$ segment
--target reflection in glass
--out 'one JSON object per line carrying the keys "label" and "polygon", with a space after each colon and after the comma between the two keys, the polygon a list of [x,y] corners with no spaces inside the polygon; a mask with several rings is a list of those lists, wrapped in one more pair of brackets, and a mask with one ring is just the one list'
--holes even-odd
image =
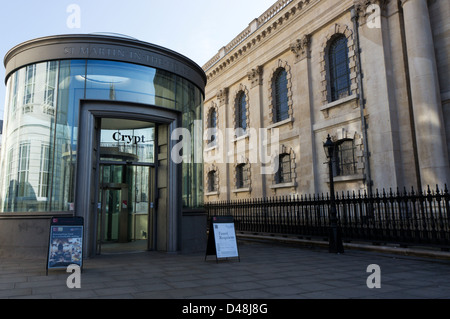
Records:
{"label": "reflection in glass", "polygon": [[[75,172],[77,156],[78,116],[81,99],[134,102],[168,108],[181,112],[182,125],[191,131],[193,141],[202,142],[202,128],[196,129],[195,121],[201,121],[203,97],[201,91],[189,81],[168,72],[147,67],[128,63],[96,60],[66,60],[45,62],[29,65],[18,70],[9,76],[7,80],[1,162],[0,212],[31,212],[70,211],[74,209]],[[196,146],[192,145],[191,158],[182,163],[183,184],[182,188],[183,206],[193,208],[203,205],[203,173],[202,154],[195,154]],[[145,136],[144,143],[114,145],[120,150],[132,154],[140,161],[153,163],[155,147],[153,132],[144,127],[142,131],[136,129],[128,131],[114,130],[124,136]]]}
{"label": "reflection in glass", "polygon": [[143,250],[147,249],[147,241],[149,238],[149,226],[148,221],[152,198],[150,187],[150,166],[139,166],[124,164],[102,164],[100,167],[100,179],[101,189],[99,193],[100,203],[98,214],[99,219],[98,239],[102,245],[102,252],[109,248],[103,244],[110,242],[122,242],[139,241],[139,243],[132,246],[138,250]]}
{"label": "reflection in glass", "polygon": [[75,181],[74,176],[76,164],[76,154],[78,127],[78,118],[79,100],[85,98],[85,82],[79,80],[80,75],[85,75],[85,61],[81,60],[76,60],[72,61],[61,61],[59,71],[59,76],[57,96],[57,108],[55,132],[55,143],[54,158],[53,179],[51,185],[52,197],[51,195],[52,204],[50,210],[55,211],[62,211],[73,210],[74,204],[74,197]]}
{"label": "reflection in glass", "polygon": [[155,104],[155,91],[153,83],[156,71],[150,68],[142,66],[124,63],[107,61],[87,61],[87,75],[81,78],[86,81],[87,99],[94,99],[126,101],[140,103]]}
{"label": "reflection in glass", "polygon": [[11,76],[9,81],[6,118],[8,119],[4,134],[2,157],[2,172],[5,177],[1,192],[2,210],[6,212],[20,211],[24,212],[45,211],[49,209],[50,196],[48,187],[52,182],[51,170],[54,148],[55,102],[55,87],[58,80],[58,62],[54,61],[30,65],[21,69]]}

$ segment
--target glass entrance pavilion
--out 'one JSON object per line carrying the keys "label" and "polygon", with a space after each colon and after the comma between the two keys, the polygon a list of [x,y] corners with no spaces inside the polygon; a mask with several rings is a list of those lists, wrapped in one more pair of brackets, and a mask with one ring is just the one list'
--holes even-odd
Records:
{"label": "glass entrance pavilion", "polygon": [[[11,49],[5,57],[6,77],[6,95],[0,173],[0,255],[10,254],[13,249],[19,252],[42,251],[46,245],[47,225],[52,216],[84,216],[86,232],[86,255],[100,254],[99,242],[105,239],[105,220],[113,220],[104,205],[116,202],[120,207],[118,217],[123,215],[124,243],[143,236],[148,240],[144,248],[168,251],[192,250],[203,241],[204,216],[202,212],[203,199],[202,128],[202,110],[206,78],[202,69],[186,57],[167,49],[126,37],[93,34],[51,36],[25,42]],[[192,143],[184,145],[182,162],[172,160],[171,151],[180,140],[171,137],[177,127],[189,130]],[[123,172],[120,182],[114,183],[108,174],[117,170]],[[15,234],[25,221],[29,230],[18,239]],[[114,193],[116,198],[110,201],[103,197]],[[183,227],[184,223],[191,225],[193,220],[198,227]],[[114,189],[127,194],[118,196]]]}

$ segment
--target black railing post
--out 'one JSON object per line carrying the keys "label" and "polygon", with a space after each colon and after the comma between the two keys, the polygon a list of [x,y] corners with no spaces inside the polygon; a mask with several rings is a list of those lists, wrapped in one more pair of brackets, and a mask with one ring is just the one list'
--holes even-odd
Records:
{"label": "black railing post", "polygon": [[413,220],[412,224],[414,228],[415,229],[411,231],[412,236],[411,241],[414,242],[420,242],[420,237],[419,222],[419,218],[417,215],[417,207],[416,203],[417,197],[414,191],[414,189],[412,186],[410,194],[412,210],[412,216]]}
{"label": "black railing post", "polygon": [[435,197],[437,207],[437,211],[439,222],[439,230],[438,234],[439,234],[438,242],[442,244],[443,243],[445,238],[444,225],[444,220],[442,212],[441,202],[442,196],[441,197],[441,192],[439,189],[438,185],[436,185],[436,199]]}
{"label": "black railing post", "polygon": [[434,192],[429,188],[425,191],[412,189],[408,193],[406,189],[394,193],[391,187],[388,192],[384,189],[381,194],[378,190],[372,195],[359,192],[348,192],[340,196],[333,191],[325,195],[314,194],[295,196],[280,196],[267,198],[210,202],[205,204],[208,222],[207,227],[212,216],[234,216],[236,231],[259,232],[277,234],[295,234],[299,236],[313,236],[328,237],[330,252],[343,252],[342,243],[344,229],[346,240],[355,240],[378,241],[386,243],[435,245],[444,249],[450,250],[450,195],[446,184],[444,189],[437,187]]}
{"label": "black railing post", "polygon": [[332,253],[342,253],[344,252],[342,239],[341,234],[338,223],[336,206],[334,190],[333,171],[332,162],[332,158],[330,158],[329,163],[330,192],[330,214],[329,219],[330,217],[329,252]]}
{"label": "black railing post", "polygon": [[444,204],[445,208],[445,212],[446,218],[444,216],[444,220],[446,235],[447,235],[446,238],[445,242],[447,245],[450,244],[450,216],[449,193],[447,188],[447,184],[445,184],[445,186],[443,196]]}
{"label": "black railing post", "polygon": [[433,203],[433,197],[432,192],[429,185],[427,187],[427,199],[429,207],[429,215],[431,223],[431,236],[433,244],[438,242],[437,235],[436,224]]}

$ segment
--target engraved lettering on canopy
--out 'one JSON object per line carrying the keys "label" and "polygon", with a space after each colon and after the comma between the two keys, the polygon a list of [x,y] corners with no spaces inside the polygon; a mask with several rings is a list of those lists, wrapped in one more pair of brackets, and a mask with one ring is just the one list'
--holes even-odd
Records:
{"label": "engraved lettering on canopy", "polygon": [[104,57],[105,58],[123,58],[128,59],[131,61],[141,62],[153,65],[156,67],[163,67],[185,75],[189,73],[187,68],[176,62],[157,55],[152,54],[144,51],[120,49],[107,47],[92,46],[81,46],[79,47],[64,47],[64,54],[67,55],[82,56],[88,58]]}

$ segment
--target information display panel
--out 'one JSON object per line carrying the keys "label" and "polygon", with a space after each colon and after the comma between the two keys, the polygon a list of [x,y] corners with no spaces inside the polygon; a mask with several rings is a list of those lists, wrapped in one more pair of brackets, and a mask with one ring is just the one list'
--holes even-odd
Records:
{"label": "information display panel", "polygon": [[50,229],[48,253],[47,264],[47,270],[53,268],[66,268],[70,265],[76,264],[82,269],[83,233],[83,226],[84,222],[82,217],[53,217],[51,221]]}
{"label": "information display panel", "polygon": [[216,255],[216,259],[225,258],[232,258],[236,257],[240,260],[238,250],[233,217],[229,216],[224,216],[222,217],[212,217],[210,224],[208,241],[206,254],[204,259],[206,260],[207,255]]}

